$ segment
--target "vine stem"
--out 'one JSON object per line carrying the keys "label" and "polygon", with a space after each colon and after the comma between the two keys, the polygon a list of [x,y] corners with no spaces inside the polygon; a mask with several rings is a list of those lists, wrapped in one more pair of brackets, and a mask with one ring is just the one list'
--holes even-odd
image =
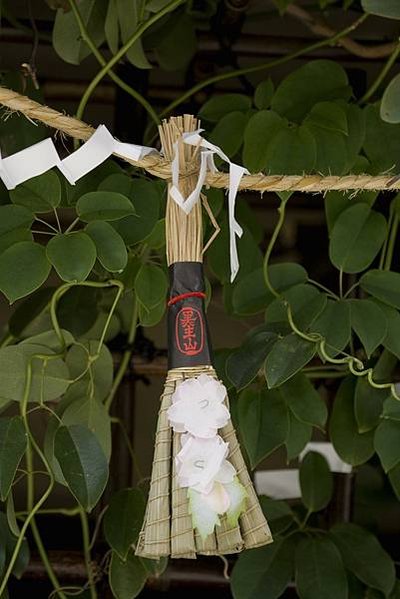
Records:
{"label": "vine stem", "polygon": [[359,101],[360,104],[365,104],[370,98],[377,90],[391,69],[394,64],[400,53],[400,39],[398,43],[377,77],[370,87],[362,97]]}
{"label": "vine stem", "polygon": [[[34,517],[33,517],[30,524],[34,539],[36,545],[43,563],[49,579],[56,593],[60,599],[66,599],[66,595],[61,590],[61,586],[55,573],[52,567],[49,559]],[[28,441],[26,457],[28,470],[27,479],[27,492],[28,496],[27,505],[27,514],[31,512],[34,502],[34,487],[33,464],[32,448],[30,442]]]}
{"label": "vine stem", "polygon": [[112,308],[107,318],[101,339],[99,343],[99,351],[104,340],[105,335],[114,310],[124,289],[124,286],[122,282],[116,279],[111,279],[105,282],[87,281],[83,281],[79,283],[71,282],[65,283],[59,287],[53,295],[50,304],[50,315],[53,328],[60,342],[62,350],[65,350],[66,344],[57,316],[57,307],[58,303],[65,293],[71,288],[75,286],[80,286],[96,288],[105,288],[114,286],[118,287],[118,292],[113,304]]}
{"label": "vine stem", "polygon": [[[157,114],[149,102],[137,91],[126,83],[117,75],[112,70],[108,70],[108,75],[120,88],[141,104],[156,125],[160,122]],[[69,3],[74,14],[82,37],[101,66],[104,67],[107,63],[106,61],[95,45],[82,18],[81,14],[77,5],[76,0],[69,0]]]}
{"label": "vine stem", "polygon": [[127,340],[128,346],[123,355],[117,372],[114,379],[110,392],[104,403],[105,407],[109,411],[116,393],[129,365],[133,350],[132,345],[135,339],[138,320],[138,303],[135,296],[133,300],[131,320],[130,327]]}
{"label": "vine stem", "polygon": [[[58,354],[43,356],[39,354],[30,357],[27,367],[24,394],[21,404],[21,414],[28,440],[28,448],[29,444],[39,456],[47,471],[49,478],[49,483],[45,491],[36,503],[32,507],[27,516],[22,526],[6,571],[0,586],[0,598],[6,590],[8,580],[9,580],[22,545],[25,535],[35,516],[50,495],[54,486],[54,477],[45,456],[36,441],[30,430],[27,412],[27,405],[32,382],[32,359],[37,358],[46,360],[51,359],[57,359],[61,356]],[[58,595],[65,599],[65,595]]]}
{"label": "vine stem", "polygon": [[212,84],[232,78],[264,70],[283,64],[307,53],[312,52],[325,46],[331,45],[356,29],[361,24],[365,21],[368,15],[364,14],[355,21],[349,26],[331,37],[317,42],[294,52],[290,53],[285,56],[268,62],[253,66],[234,70],[214,76],[197,84],[167,106],[159,115],[162,118],[167,115],[178,106],[184,102],[197,92]]}
{"label": "vine stem", "polygon": [[83,508],[81,506],[79,509],[79,514],[81,522],[82,535],[84,556],[88,579],[90,593],[91,599],[96,599],[98,597],[94,578],[93,573],[91,560],[90,541],[88,520],[87,515]]}
{"label": "vine stem", "polygon": [[166,14],[185,2],[187,0],[173,0],[156,13],[140,26],[130,38],[106,64],[102,68],[91,81],[82,97],[77,110],[76,116],[81,119],[83,115],[86,106],[93,92],[103,77],[109,73],[114,65],[122,58],[135,42],[137,42],[143,33],[150,27],[162,18]]}
{"label": "vine stem", "polygon": [[[289,197],[286,198],[282,198],[278,210],[279,216],[267,248],[265,255],[263,267],[266,286],[274,297],[282,300],[287,312],[288,321],[292,331],[301,338],[318,346],[318,350],[323,360],[331,364],[346,365],[351,373],[355,376],[360,377],[366,377],[369,383],[373,388],[380,389],[389,389],[395,399],[400,401],[394,383],[377,383],[373,378],[373,368],[364,369],[364,363],[355,356],[341,352],[345,356],[342,358],[334,358],[329,355],[326,350],[326,340],[320,333],[307,333],[300,330],[294,322],[290,304],[272,285],[269,275],[269,262],[276,242],[283,225],[285,217],[286,205]],[[396,234],[392,237],[395,241]]]}
{"label": "vine stem", "polygon": [[396,212],[394,212],[393,219],[391,224],[389,240],[388,241],[386,254],[383,266],[383,270],[390,270],[392,262],[395,244],[397,237],[398,230],[399,226],[399,218]]}

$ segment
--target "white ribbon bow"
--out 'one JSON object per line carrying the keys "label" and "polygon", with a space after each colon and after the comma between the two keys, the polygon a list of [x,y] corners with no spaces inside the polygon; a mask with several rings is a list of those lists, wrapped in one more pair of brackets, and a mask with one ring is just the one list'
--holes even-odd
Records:
{"label": "white ribbon bow", "polygon": [[233,282],[239,269],[239,264],[236,238],[242,236],[243,230],[237,221],[235,215],[235,206],[237,194],[241,180],[244,174],[249,174],[248,170],[241,166],[231,162],[225,153],[217,146],[201,137],[200,133],[202,129],[197,130],[197,131],[183,134],[182,139],[184,143],[201,148],[200,161],[200,167],[198,179],[195,188],[185,200],[179,189],[179,165],[178,140],[174,145],[174,156],[171,167],[172,171],[172,184],[170,190],[171,196],[178,205],[188,214],[199,200],[202,187],[205,182],[207,171],[216,172],[216,168],[214,162],[214,155],[216,154],[229,165],[228,215],[230,242],[230,254],[231,282]]}

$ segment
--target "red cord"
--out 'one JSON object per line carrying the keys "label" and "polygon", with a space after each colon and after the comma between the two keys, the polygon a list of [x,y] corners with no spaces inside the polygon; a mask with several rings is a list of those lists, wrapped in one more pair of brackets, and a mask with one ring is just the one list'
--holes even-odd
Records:
{"label": "red cord", "polygon": [[186,299],[192,297],[198,297],[204,299],[206,298],[206,294],[204,292],[196,291],[192,291],[194,292],[189,292],[178,295],[173,297],[168,301],[167,305],[168,307],[173,305],[178,302]]}

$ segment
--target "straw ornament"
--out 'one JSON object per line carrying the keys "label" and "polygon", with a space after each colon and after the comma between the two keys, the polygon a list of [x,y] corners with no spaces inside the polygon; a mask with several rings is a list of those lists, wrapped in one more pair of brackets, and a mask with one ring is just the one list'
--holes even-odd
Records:
{"label": "straw ornament", "polygon": [[[169,302],[169,369],[161,402],[157,426],[151,481],[146,511],[136,550],[138,556],[153,558],[168,556],[179,558],[195,558],[197,554],[213,555],[235,553],[272,542],[271,533],[260,506],[242,455],[230,417],[228,399],[211,363],[211,350],[207,342],[207,325],[204,318],[204,282],[202,277],[203,236],[201,203],[197,202],[188,215],[168,194],[166,218],[167,261],[170,268],[171,284],[171,298]],[[183,133],[198,130],[198,122],[193,116],[172,118],[160,127],[160,135],[165,159],[172,161],[176,151],[179,156],[180,192],[186,199],[195,188],[198,177],[199,150],[182,142]],[[215,525],[211,523],[209,534],[205,534],[201,527],[202,514],[197,513],[197,505],[207,498],[209,514],[215,514]],[[192,317],[189,332],[181,338],[180,327],[186,314]]]}

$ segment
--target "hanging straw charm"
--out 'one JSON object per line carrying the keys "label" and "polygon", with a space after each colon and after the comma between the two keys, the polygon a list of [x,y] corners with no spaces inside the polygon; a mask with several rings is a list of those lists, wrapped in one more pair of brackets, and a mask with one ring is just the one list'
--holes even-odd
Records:
{"label": "hanging straw charm", "polygon": [[[136,550],[137,555],[150,558],[169,556],[176,558],[196,558],[196,554],[215,555],[235,553],[272,542],[271,533],[260,506],[244,461],[230,417],[226,390],[219,381],[214,370],[204,309],[204,281],[202,268],[203,238],[201,201],[197,202],[187,215],[168,193],[166,213],[167,260],[170,270],[170,296],[168,310],[169,367],[158,418],[151,481],[146,511]],[[186,198],[196,188],[199,159],[199,150],[182,142],[182,133],[196,131],[199,125],[193,116],[171,118],[159,128],[165,158],[172,161],[176,147],[179,154],[179,191]]]}

